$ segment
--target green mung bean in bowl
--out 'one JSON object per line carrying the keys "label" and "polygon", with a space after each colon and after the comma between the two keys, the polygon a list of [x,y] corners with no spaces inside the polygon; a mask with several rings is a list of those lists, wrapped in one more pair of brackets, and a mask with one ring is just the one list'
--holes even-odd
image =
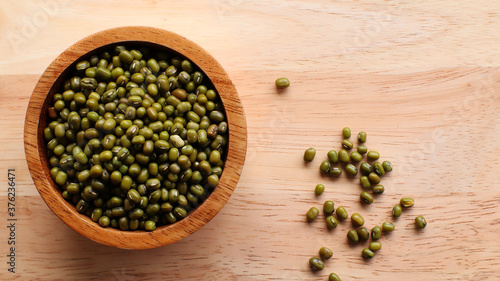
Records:
{"label": "green mung bean in bowl", "polygon": [[122,248],[141,249],[159,247],[179,240],[193,233],[211,220],[228,200],[238,181],[246,153],[246,124],[242,107],[233,84],[218,62],[198,45],[176,34],[160,29],[145,27],[123,27],[100,32],[83,39],[63,52],[46,70],[34,90],[27,112],[25,130],[25,147],[28,164],[37,188],[48,206],[68,225],[81,234],[99,243]]}

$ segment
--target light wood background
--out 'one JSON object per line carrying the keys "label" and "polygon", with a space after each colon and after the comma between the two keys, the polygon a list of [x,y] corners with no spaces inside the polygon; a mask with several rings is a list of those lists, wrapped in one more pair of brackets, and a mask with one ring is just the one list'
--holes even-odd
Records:
{"label": "light wood background", "polygon": [[[26,1],[2,0],[0,7],[0,198],[0,226],[7,223],[7,168],[16,168],[17,198],[17,274],[7,273],[7,227],[0,227],[0,280],[34,280],[326,280],[329,272],[335,272],[344,280],[500,280],[500,177],[499,144],[496,140],[500,132],[500,29],[499,1],[405,1],[401,0],[319,1],[252,1],[230,0],[191,1],[82,1],[52,0]],[[223,210],[204,228],[180,242],[154,250],[130,251],[106,247],[86,239],[69,228],[50,211],[36,191],[25,162],[22,133],[28,100],[41,73],[59,53],[83,37],[104,29],[125,25],[143,25],[163,28],[180,34],[200,44],[220,62],[230,75],[244,104],[248,127],[248,149],[246,163],[238,186]],[[317,168],[329,149],[339,149],[340,130],[349,125],[355,134],[361,129],[368,133],[368,145],[394,164],[395,170],[382,180],[387,189],[371,206],[361,206],[358,197],[361,190],[356,180],[322,178]],[[383,247],[372,261],[364,261],[360,256],[363,245],[349,246],[345,237],[350,225],[346,222],[329,232],[321,220],[306,224],[304,214],[311,206],[319,206],[328,199],[364,216],[368,227],[391,220],[390,211],[402,196],[413,196],[417,203],[395,222],[397,231],[381,239]],[[307,262],[323,245],[332,248],[335,255],[321,272],[311,273]],[[313,164],[305,165],[302,160],[303,150],[312,145],[318,152]],[[286,91],[276,92],[274,79],[287,76],[292,84]],[[413,220],[419,213],[427,217],[428,227],[422,231],[415,231]],[[312,191],[318,182],[326,185],[326,192],[317,199]]]}

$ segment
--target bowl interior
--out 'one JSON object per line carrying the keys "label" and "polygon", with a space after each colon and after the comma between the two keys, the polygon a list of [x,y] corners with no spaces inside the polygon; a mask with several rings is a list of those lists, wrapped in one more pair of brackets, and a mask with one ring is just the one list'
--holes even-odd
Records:
{"label": "bowl interior", "polygon": [[[29,168],[36,186],[42,197],[54,213],[72,228],[81,234],[97,242],[115,247],[135,249],[153,248],[172,243],[185,237],[199,229],[214,217],[227,201],[237,184],[246,153],[246,124],[242,106],[235,89],[228,76],[219,63],[198,45],[176,34],[164,30],[146,27],[122,27],[103,31],[83,39],[69,48],[56,58],[43,74],[35,88],[28,107],[25,125],[25,149]],[[152,232],[138,231],[122,231],[112,228],[103,228],[86,216],[77,212],[74,206],[62,198],[60,190],[51,179],[46,147],[42,133],[48,122],[47,111],[54,95],[61,88],[62,84],[75,67],[76,63],[82,59],[101,52],[104,50],[121,44],[166,51],[189,59],[201,70],[219,94],[227,117],[229,137],[224,169],[218,185],[203,203],[189,213],[187,217],[171,225],[160,226]]]}

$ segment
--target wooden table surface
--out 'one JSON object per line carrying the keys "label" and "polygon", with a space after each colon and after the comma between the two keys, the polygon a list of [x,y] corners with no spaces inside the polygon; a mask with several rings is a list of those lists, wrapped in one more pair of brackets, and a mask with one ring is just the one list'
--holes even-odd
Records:
{"label": "wooden table surface", "polygon": [[[335,272],[344,280],[500,280],[500,176],[499,144],[496,139],[500,133],[500,25],[500,2],[481,0],[405,1],[401,0],[319,1],[252,1],[230,0],[189,1],[80,1],[54,0],[22,1],[3,1],[0,10],[0,143],[0,242],[0,280],[327,280],[329,272]],[[244,105],[248,127],[247,160],[238,186],[223,210],[201,230],[179,242],[152,250],[132,251],[112,248],[95,243],[71,230],[49,210],[37,192],[27,168],[23,145],[24,117],[30,95],[42,72],[59,53],[83,37],[104,29],[125,25],[142,25],[163,28],[180,34],[200,44],[220,62],[232,78]],[[340,148],[340,132],[345,125],[356,133],[362,129],[368,133],[367,147],[377,150],[394,164],[394,171],[382,179],[387,191],[367,207],[359,203],[361,188],[356,180],[323,178],[317,170],[327,151]],[[383,249],[369,262],[359,256],[364,245],[350,246],[344,236],[351,226],[345,221],[332,231],[327,231],[322,218],[306,224],[304,212],[328,199],[364,216],[368,228],[393,220],[389,212],[402,196],[413,196],[417,204],[395,221],[396,231],[381,238]],[[16,273],[8,272],[7,172],[8,168],[16,171]],[[322,272],[311,273],[307,262],[323,246],[329,246],[335,253]],[[282,75],[290,78],[291,86],[283,92],[276,92],[273,81]],[[302,161],[303,150],[312,146],[318,150],[316,158],[309,166]],[[416,231],[412,221],[419,213],[427,217],[428,227],[422,231]],[[317,198],[312,191],[318,182],[326,186],[326,192]]]}

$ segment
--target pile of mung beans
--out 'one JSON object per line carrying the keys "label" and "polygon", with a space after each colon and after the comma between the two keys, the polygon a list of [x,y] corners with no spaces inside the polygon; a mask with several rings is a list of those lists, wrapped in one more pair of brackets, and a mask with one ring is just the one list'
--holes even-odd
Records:
{"label": "pile of mung beans", "polygon": [[87,215],[93,221],[104,227],[110,226],[122,230],[140,230],[153,231],[158,226],[171,224],[186,217],[188,213],[202,203],[217,185],[223,170],[228,138],[228,127],[223,106],[217,92],[201,70],[193,63],[177,54],[151,48],[117,45],[94,55],[90,55],[78,62],[53,98],[48,111],[49,122],[44,131],[52,178],[61,189],[62,197],[75,205],[76,211]]}
{"label": "pile of mung beans", "polygon": [[[381,184],[381,178],[387,173],[394,169],[390,161],[379,162],[380,155],[377,151],[369,150],[365,144],[367,137],[366,132],[359,132],[357,137],[358,145],[356,149],[350,140],[351,132],[350,128],[346,127],[342,131],[343,139],[341,143],[342,149],[329,151],[326,156],[327,160],[322,161],[319,168],[322,173],[337,177],[345,171],[350,178],[357,176],[359,170],[361,175],[359,181],[363,190],[359,196],[361,204],[373,204],[374,196],[384,193],[385,187]],[[370,230],[364,226],[366,220],[358,213],[353,213],[350,218],[353,228],[347,232],[347,240],[353,244],[370,240],[369,246],[361,251],[361,256],[366,259],[374,258],[376,252],[382,248],[382,244],[378,240],[382,237],[382,233],[394,232],[395,226],[392,222],[385,222],[380,226],[375,226]],[[326,200],[322,207],[326,225],[328,229],[335,229],[340,221],[348,220],[349,216],[346,209],[342,206],[338,206],[336,210],[333,200]],[[323,270],[325,266],[324,262],[333,256],[333,251],[323,246],[320,250],[320,257],[311,257],[309,263],[312,270]],[[392,210],[392,216],[396,218],[401,216],[403,209],[409,208],[414,205],[414,200],[408,197],[400,198],[399,204],[395,205]],[[311,207],[306,213],[307,222],[315,221],[320,213],[317,207]],[[312,162],[317,154],[315,148],[309,148],[304,153],[303,159],[307,162]],[[416,216],[415,221],[416,228],[421,229],[426,227],[427,223],[423,216]],[[320,196],[325,190],[325,185],[317,184],[314,190],[316,196]],[[334,272],[329,275],[329,281],[337,281],[341,279]],[[366,154],[366,161],[362,160]],[[335,212],[337,219],[333,216]]]}

